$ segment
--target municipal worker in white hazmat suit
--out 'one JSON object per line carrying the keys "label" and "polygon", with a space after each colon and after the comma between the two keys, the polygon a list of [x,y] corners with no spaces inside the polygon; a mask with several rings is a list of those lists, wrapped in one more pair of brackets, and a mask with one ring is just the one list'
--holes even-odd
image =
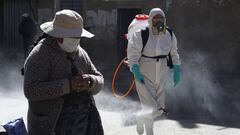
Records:
{"label": "municipal worker in white hazmat suit", "polygon": [[179,55],[177,51],[177,40],[174,34],[171,30],[167,28],[166,21],[166,17],[163,11],[159,8],[155,8],[150,11],[148,21],[148,25],[146,29],[149,34],[148,35],[146,43],[144,47],[142,30],[135,31],[129,40],[128,38],[128,42],[127,55],[129,64],[131,72],[133,73],[136,80],[136,86],[142,107],[142,110],[137,117],[137,128],[138,134],[143,134],[144,130],[144,124],[145,124],[147,135],[153,135],[153,122],[154,118],[159,117],[163,113],[164,107],[164,93],[163,89],[167,74],[169,69],[173,67],[173,77],[174,85],[178,84],[180,80],[180,62]]}

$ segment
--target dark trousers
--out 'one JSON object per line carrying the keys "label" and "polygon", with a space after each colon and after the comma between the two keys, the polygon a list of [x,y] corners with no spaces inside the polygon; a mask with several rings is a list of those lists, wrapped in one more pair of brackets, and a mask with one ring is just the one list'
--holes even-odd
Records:
{"label": "dark trousers", "polygon": [[27,57],[27,56],[30,52],[29,53],[30,49],[29,51],[31,45],[32,46],[34,43],[34,39],[30,37],[23,37],[23,46],[24,52],[24,56]]}

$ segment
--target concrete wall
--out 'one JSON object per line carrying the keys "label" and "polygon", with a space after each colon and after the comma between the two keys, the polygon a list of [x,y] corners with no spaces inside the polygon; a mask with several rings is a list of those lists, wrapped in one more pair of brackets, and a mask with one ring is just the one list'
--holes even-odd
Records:
{"label": "concrete wall", "polygon": [[173,1],[172,5],[168,13],[168,20],[169,24],[173,27],[178,37],[179,41],[179,45],[180,49],[184,52],[195,51],[200,51],[207,54],[205,55],[209,57],[209,68],[221,74],[226,72],[231,74],[233,72],[240,73],[237,68],[240,64],[236,57],[240,56],[238,52],[240,50],[239,43],[240,39],[237,38],[240,32],[240,28],[238,27],[238,23],[236,23],[240,21],[239,12],[240,14],[240,2],[236,1],[226,1],[228,0],[216,1],[212,0],[212,1],[207,0],[197,1],[191,1],[189,0],[184,2],[180,1]]}

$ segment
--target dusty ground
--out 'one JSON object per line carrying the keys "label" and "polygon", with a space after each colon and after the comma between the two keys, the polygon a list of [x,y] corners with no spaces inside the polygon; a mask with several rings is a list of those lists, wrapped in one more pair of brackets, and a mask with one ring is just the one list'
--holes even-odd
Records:
{"label": "dusty ground", "polygon": [[[239,135],[240,133],[240,129],[237,128],[233,128],[225,126],[217,126],[213,124],[201,124],[196,122],[196,121],[189,119],[181,119],[179,118],[174,120],[172,119],[168,119],[164,118],[164,119],[156,121],[154,126],[154,131],[155,135]],[[24,97],[22,93],[10,93],[6,94],[0,94],[0,124],[3,124],[9,121],[19,117],[23,117],[26,125],[27,104],[27,100]],[[133,123],[134,124],[129,124],[125,126],[122,113],[107,111],[103,111],[101,108],[100,112],[102,119],[105,132],[105,135],[137,135],[136,129],[136,125]],[[209,122],[204,121],[207,123]],[[98,96],[97,99],[98,101]]]}

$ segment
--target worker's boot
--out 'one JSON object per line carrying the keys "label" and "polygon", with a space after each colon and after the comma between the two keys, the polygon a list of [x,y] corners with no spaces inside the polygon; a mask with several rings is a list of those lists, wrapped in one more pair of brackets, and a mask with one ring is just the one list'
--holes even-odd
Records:
{"label": "worker's boot", "polygon": [[153,118],[146,118],[145,121],[146,135],[154,135],[153,128],[154,122]]}
{"label": "worker's boot", "polygon": [[138,134],[141,135],[144,133],[144,121],[143,123],[144,120],[140,118],[137,118],[137,122],[136,127]]}

